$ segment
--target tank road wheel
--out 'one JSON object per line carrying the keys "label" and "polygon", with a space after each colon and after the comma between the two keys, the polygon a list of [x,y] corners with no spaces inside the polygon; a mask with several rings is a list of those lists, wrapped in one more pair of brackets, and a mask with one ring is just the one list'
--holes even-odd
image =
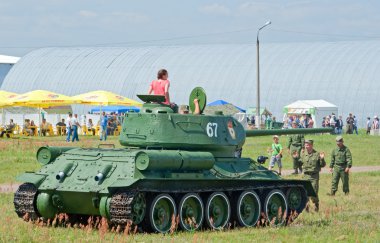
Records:
{"label": "tank road wheel", "polygon": [[144,194],[140,192],[136,193],[137,192],[121,192],[116,194],[111,197],[109,209],[110,217],[111,222],[117,224],[121,225],[125,225],[129,222],[136,225],[142,222],[144,218],[146,210],[146,203]]}
{"label": "tank road wheel", "polygon": [[195,193],[189,193],[185,195],[184,195],[181,200],[179,206],[179,215],[180,225],[183,230],[187,230],[187,231],[199,229],[202,225],[204,213],[204,209],[202,201],[199,195]]}
{"label": "tank road wheel", "polygon": [[226,195],[222,192],[213,192],[208,198],[206,206],[206,221],[209,227],[213,229],[221,229],[225,227],[229,221],[230,217],[230,204],[228,199]]}
{"label": "tank road wheel", "polygon": [[289,188],[286,194],[290,211],[294,211],[298,213],[298,214],[302,212],[302,211],[305,207],[307,202],[307,197],[306,192],[303,187],[291,187],[293,188]]}
{"label": "tank road wheel", "polygon": [[259,196],[253,191],[245,191],[240,194],[240,195],[237,202],[236,209],[236,213],[238,221],[240,225],[240,226],[251,227],[255,225],[258,221],[260,217],[261,211],[261,206]]}
{"label": "tank road wheel", "polygon": [[174,217],[174,221],[177,214],[176,207],[176,205],[172,197],[168,194],[158,194],[160,195],[156,196],[152,202],[149,214],[150,223],[153,230],[153,231],[162,233],[166,233],[171,229],[173,216]]}
{"label": "tank road wheel", "polygon": [[281,191],[276,189],[269,192],[265,200],[264,207],[264,211],[267,219],[271,225],[283,225],[286,221],[288,206],[286,198],[283,192]]}
{"label": "tank road wheel", "polygon": [[39,216],[39,214],[36,208],[37,189],[33,184],[29,183],[27,183],[20,185],[20,186],[17,190],[14,195],[14,204],[15,210],[18,216],[26,221],[30,219],[32,220],[36,220]]}

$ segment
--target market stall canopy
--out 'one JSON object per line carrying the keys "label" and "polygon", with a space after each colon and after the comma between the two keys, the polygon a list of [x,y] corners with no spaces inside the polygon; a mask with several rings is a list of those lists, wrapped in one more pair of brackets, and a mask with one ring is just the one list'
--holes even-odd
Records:
{"label": "market stall canopy", "polygon": [[[260,115],[269,116],[273,115],[272,114],[267,108],[260,108]],[[249,116],[256,115],[256,107],[250,107],[246,110],[248,111],[246,112]]]}
{"label": "market stall canopy", "polygon": [[232,103],[222,100],[217,100],[213,102],[212,102],[206,105],[209,106],[217,106],[230,105],[234,106],[238,111],[239,109],[239,112],[241,112],[245,113],[246,111],[246,110],[232,104]]}
{"label": "market stall canopy", "polygon": [[103,110],[103,106],[118,105],[131,106],[141,106],[141,103],[140,103],[136,101],[122,96],[108,91],[104,91],[98,90],[99,91],[94,91],[82,94],[75,96],[71,97],[73,98],[80,101],[81,104],[93,105],[97,105],[102,106],[102,110]]}
{"label": "market stall canopy", "polygon": [[299,100],[297,101],[292,103],[284,107],[283,111],[287,114],[315,114],[317,110],[322,111],[337,112],[338,109],[337,106],[324,100]]}
{"label": "market stall canopy", "polygon": [[120,113],[133,112],[139,112],[140,110],[140,108],[133,106],[111,106],[99,107],[99,106],[91,109],[91,113],[99,113],[100,111],[101,110],[105,112],[114,112],[120,114]]}
{"label": "market stall canopy", "polygon": [[32,107],[45,108],[53,106],[61,106],[73,104],[77,102],[79,102],[71,97],[45,90],[35,90],[33,91],[18,95],[8,100],[12,105],[13,106],[23,106]]}

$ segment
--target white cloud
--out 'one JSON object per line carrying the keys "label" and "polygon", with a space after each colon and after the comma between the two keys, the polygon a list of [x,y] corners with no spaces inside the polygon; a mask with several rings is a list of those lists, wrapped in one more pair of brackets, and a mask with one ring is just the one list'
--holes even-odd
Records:
{"label": "white cloud", "polygon": [[88,10],[81,10],[77,13],[82,17],[89,18],[96,17],[99,15],[96,12]]}
{"label": "white cloud", "polygon": [[231,11],[229,8],[225,6],[220,4],[214,3],[215,4],[201,6],[199,9],[200,12],[205,14],[220,15],[230,15]]}

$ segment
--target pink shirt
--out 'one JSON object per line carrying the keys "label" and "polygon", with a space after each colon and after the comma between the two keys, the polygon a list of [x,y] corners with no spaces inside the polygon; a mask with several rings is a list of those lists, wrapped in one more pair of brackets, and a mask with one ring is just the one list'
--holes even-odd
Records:
{"label": "pink shirt", "polygon": [[163,80],[159,79],[161,80],[153,80],[151,84],[151,86],[153,90],[154,95],[164,95],[166,98],[166,102],[165,100],[164,104],[169,104],[169,103],[165,94],[165,87],[166,85],[170,85],[170,81],[168,80]]}

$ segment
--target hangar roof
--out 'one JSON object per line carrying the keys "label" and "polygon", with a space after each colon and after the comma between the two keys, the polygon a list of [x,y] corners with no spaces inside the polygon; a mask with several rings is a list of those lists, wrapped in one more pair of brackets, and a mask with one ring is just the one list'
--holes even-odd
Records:
{"label": "hangar roof", "polygon": [[[205,87],[209,100],[225,99],[240,107],[256,106],[256,45],[200,45],[178,46],[126,47],[108,47],[46,48],[35,50],[23,57],[11,70],[2,84],[2,89],[21,93],[36,89],[44,89],[69,95],[73,95],[99,89],[116,92],[136,100],[136,94],[147,92],[149,84],[156,76],[158,69],[167,68],[171,82],[170,94],[172,100],[179,104],[188,104],[188,96],[192,88],[199,86]],[[296,100],[324,99],[338,106],[340,112],[344,117],[350,112],[355,113],[362,123],[367,116],[379,115],[378,95],[380,88],[380,41],[357,41],[353,42],[293,43],[260,44],[261,107],[266,107],[277,116],[281,114],[284,106]],[[77,112],[84,112],[83,108],[76,107]]]}

